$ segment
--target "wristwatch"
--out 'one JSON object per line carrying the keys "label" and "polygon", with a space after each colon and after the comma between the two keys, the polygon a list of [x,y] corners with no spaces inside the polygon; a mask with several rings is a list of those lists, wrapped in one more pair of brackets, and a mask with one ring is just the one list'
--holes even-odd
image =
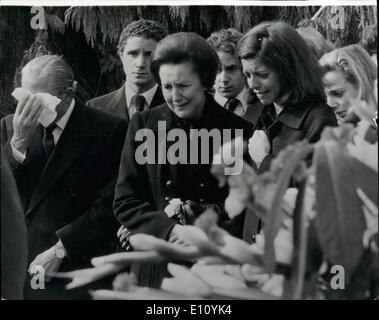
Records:
{"label": "wristwatch", "polygon": [[63,245],[61,241],[59,240],[55,246],[54,245],[55,250],[55,254],[57,258],[62,259],[66,256],[66,252]]}

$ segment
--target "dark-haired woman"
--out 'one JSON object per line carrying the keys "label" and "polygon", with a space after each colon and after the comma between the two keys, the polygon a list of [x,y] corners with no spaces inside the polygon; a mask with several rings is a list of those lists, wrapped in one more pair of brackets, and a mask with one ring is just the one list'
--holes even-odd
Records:
{"label": "dark-haired woman", "polygon": [[327,126],[337,126],[336,117],[327,105],[323,87],[321,70],[316,59],[303,39],[291,26],[282,22],[269,22],[260,24],[249,31],[240,41],[237,51],[243,66],[243,70],[248,82],[249,88],[254,91],[261,103],[265,106],[256,126],[254,135],[250,142],[250,153],[262,172],[266,170],[272,158],[288,145],[296,141],[305,139],[310,142],[316,142],[320,137],[322,130]]}
{"label": "dark-haired woman", "polygon": [[[237,49],[249,87],[256,95],[264,107],[257,123],[253,137],[249,140],[249,152],[260,173],[268,170],[272,159],[288,145],[301,140],[306,140],[312,143],[318,141],[324,128],[328,126],[337,126],[337,120],[331,109],[327,106],[322,81],[322,74],[317,59],[301,36],[297,33],[295,29],[283,22],[266,22],[258,25],[245,34],[239,43]],[[250,242],[254,239],[257,228],[256,218],[246,215],[244,234],[244,239]],[[247,229],[246,225],[251,225]]]}

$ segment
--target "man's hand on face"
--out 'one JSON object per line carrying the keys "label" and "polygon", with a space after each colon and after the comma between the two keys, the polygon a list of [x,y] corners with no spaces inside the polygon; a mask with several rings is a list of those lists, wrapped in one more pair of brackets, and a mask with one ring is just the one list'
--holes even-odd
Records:
{"label": "man's hand on face", "polygon": [[13,128],[14,132],[11,141],[11,145],[15,148],[22,153],[25,153],[30,144],[31,137],[34,130],[37,124],[38,119],[44,107],[41,99],[33,94],[28,97],[20,100],[17,105],[15,113],[13,119]]}

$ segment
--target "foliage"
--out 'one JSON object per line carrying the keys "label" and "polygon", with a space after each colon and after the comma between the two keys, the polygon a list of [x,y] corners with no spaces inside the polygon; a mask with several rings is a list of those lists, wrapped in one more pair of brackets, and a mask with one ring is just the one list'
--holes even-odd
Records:
{"label": "foliage", "polygon": [[[350,7],[346,6],[344,7],[320,7],[320,14],[310,19],[309,16],[303,18],[305,19],[299,23],[303,26],[307,26],[309,25],[315,28],[319,31],[338,48],[354,43],[358,43],[366,29],[377,23],[377,6],[360,6]],[[333,19],[337,13],[341,13],[341,19],[336,22],[340,24],[338,28],[334,23],[335,19]]]}
{"label": "foliage", "polygon": [[[36,48],[44,46],[48,52],[63,54],[68,61],[73,63],[75,73],[78,77],[82,98],[86,99],[106,93],[118,88],[123,80],[123,70],[117,54],[116,45],[122,29],[131,22],[140,18],[156,20],[164,25],[170,33],[181,31],[194,31],[205,37],[209,36],[212,32],[222,28],[234,27],[244,33],[259,22],[270,20],[281,20],[286,21],[295,27],[302,25],[311,25],[315,27],[338,47],[344,45],[358,42],[364,33],[377,22],[376,6],[364,6],[344,7],[345,29],[341,30],[334,30],[331,25],[332,18],[331,7],[324,7],[318,16],[312,19],[321,7],[315,6],[303,6],[293,7],[289,6],[275,7],[249,6],[106,6],[102,7],[88,6],[77,6],[73,7],[45,7],[47,27],[46,34],[41,35],[41,30],[34,31],[30,27],[30,7],[0,7],[0,18],[1,44],[6,50],[9,63],[5,66],[5,72],[2,72],[1,91],[1,114],[9,114],[14,106],[8,95],[13,91],[13,76],[17,67],[22,67],[21,61],[25,62],[37,52]],[[78,41],[82,38],[89,44],[88,48]],[[85,50],[83,54],[72,45],[73,41],[77,43],[77,49]],[[22,56],[25,49],[30,48],[24,60]],[[0,61],[5,61],[4,54],[0,52]],[[36,42],[30,47],[33,37]]]}
{"label": "foliage", "polygon": [[34,32],[30,32],[30,13],[22,7],[8,7],[0,6],[0,90],[0,117],[1,117],[14,111],[14,100],[10,94],[13,90],[13,78],[16,69],[22,59],[24,51],[28,49],[34,39]]}

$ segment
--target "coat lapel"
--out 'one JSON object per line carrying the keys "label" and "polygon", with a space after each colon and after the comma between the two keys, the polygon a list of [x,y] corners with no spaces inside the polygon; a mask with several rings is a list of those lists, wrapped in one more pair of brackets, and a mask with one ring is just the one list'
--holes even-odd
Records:
{"label": "coat lapel", "polygon": [[260,102],[256,102],[254,103],[248,104],[248,107],[245,114],[242,117],[246,120],[254,125],[254,127],[256,126],[261,115],[263,111],[264,107]]}
{"label": "coat lapel", "polygon": [[126,99],[126,92],[125,83],[121,88],[116,91],[112,99],[109,103],[110,109],[112,112],[125,119],[129,123],[130,121],[129,117],[127,104]]}
{"label": "coat lapel", "polygon": [[31,199],[26,215],[30,213],[43,199],[52,189],[72,163],[82,152],[84,148],[93,136],[89,130],[84,106],[77,103],[76,104],[65,129],[62,134],[55,149],[47,163],[42,173]]}

